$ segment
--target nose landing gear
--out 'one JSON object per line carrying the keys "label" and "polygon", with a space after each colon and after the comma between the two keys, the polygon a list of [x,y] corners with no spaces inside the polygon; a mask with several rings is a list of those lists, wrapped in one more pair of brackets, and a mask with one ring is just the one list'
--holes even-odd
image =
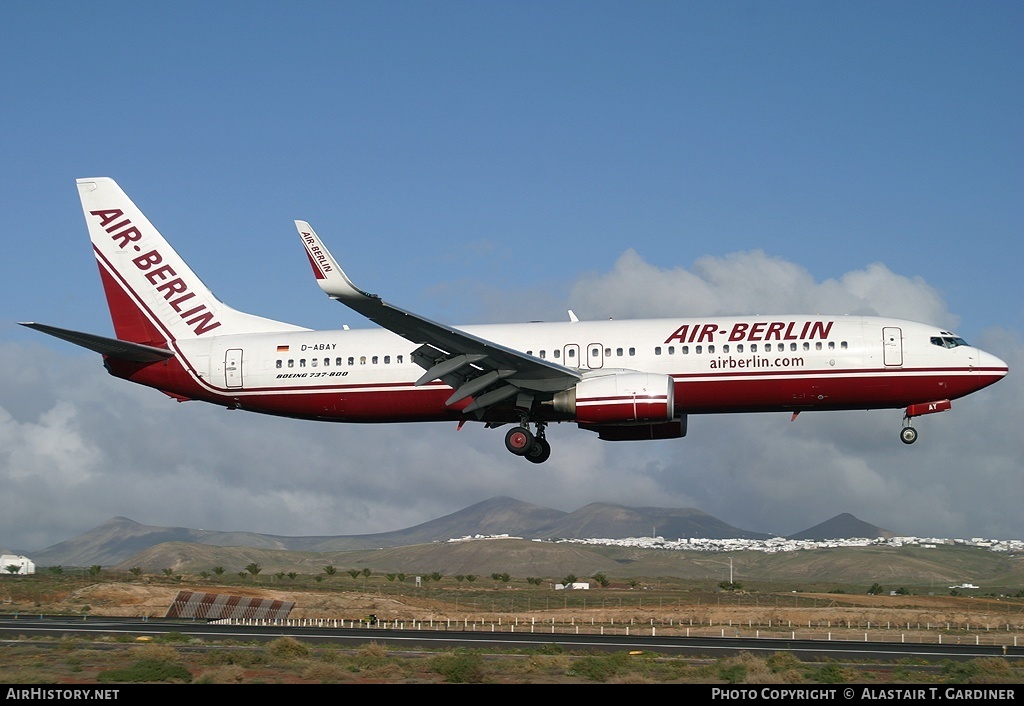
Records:
{"label": "nose landing gear", "polygon": [[912,444],[918,439],[918,432],[912,425],[912,420],[914,417],[948,411],[951,407],[951,401],[946,399],[929,402],[909,405],[906,409],[903,423],[903,427],[900,432],[900,439],[905,444]]}
{"label": "nose landing gear", "polygon": [[545,462],[550,456],[551,448],[545,437],[545,423],[541,422],[536,423],[537,430],[536,435],[529,430],[529,421],[523,421],[521,425],[512,429],[506,433],[505,442],[507,450],[516,455],[525,457],[528,461],[538,464]]}

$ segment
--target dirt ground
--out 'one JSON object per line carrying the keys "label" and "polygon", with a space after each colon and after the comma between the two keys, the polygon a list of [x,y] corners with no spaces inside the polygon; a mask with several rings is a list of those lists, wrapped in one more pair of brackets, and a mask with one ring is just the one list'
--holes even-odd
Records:
{"label": "dirt ground", "polygon": [[[1018,599],[832,594],[683,595],[644,596],[642,608],[635,592],[611,590],[587,591],[586,607],[569,606],[541,591],[494,590],[503,600],[490,601],[477,591],[475,605],[494,605],[527,604],[527,596],[546,609],[511,613],[474,610],[470,600],[447,593],[443,601],[416,595],[351,590],[285,590],[260,586],[197,586],[114,582],[85,585],[63,595],[36,593],[29,602],[4,598],[2,612],[84,614],[94,616],[163,617],[180,590],[195,590],[294,602],[293,620],[355,620],[374,612],[385,625],[416,629],[414,622],[455,629],[543,631],[643,635],[677,636],[798,637],[802,639],[868,640],[872,641],[1004,645],[1024,645],[1024,602]],[[102,649],[87,645],[57,651],[28,642],[6,648],[0,670],[17,683],[96,684],[107,671],[121,669],[143,658],[188,671],[187,678],[205,683],[311,684],[316,683],[431,683],[475,681],[491,683],[721,683],[738,680],[748,683],[874,682],[879,683],[977,679],[1017,684],[1024,676],[1009,662],[982,661],[987,669],[1000,671],[946,674],[933,665],[825,665],[800,662],[794,657],[737,656],[694,660],[612,655],[605,657],[551,653],[524,655],[442,653],[427,655],[390,651],[368,636],[367,643],[355,651],[313,650],[290,638],[282,638],[260,650],[244,646],[219,647],[215,652],[180,649],[172,645],[131,643]],[[618,608],[619,596],[634,605]]]}
{"label": "dirt ground", "polygon": [[[706,601],[664,605],[612,607],[615,603],[614,593],[591,591],[588,597],[595,607],[583,608],[575,607],[498,612],[473,610],[455,602],[354,591],[309,591],[235,586],[191,589],[295,602],[292,619],[358,619],[371,613],[388,622],[472,621],[509,623],[534,621],[577,624],[744,627],[815,628],[862,630],[866,627],[892,627],[993,631],[1018,635],[1024,643],[1024,605],[1018,600],[1001,600],[996,598],[910,595],[906,596],[799,593],[798,601],[785,594],[769,594],[737,600],[751,605],[727,605]],[[97,616],[163,617],[179,591],[185,586],[121,583],[90,584],[49,603],[37,600],[30,605],[4,604],[4,612],[84,612]]]}

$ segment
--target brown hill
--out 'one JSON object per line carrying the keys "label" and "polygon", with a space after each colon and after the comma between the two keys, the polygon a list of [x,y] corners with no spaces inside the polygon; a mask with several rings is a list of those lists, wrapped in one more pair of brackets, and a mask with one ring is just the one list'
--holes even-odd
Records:
{"label": "brown hill", "polygon": [[817,541],[848,538],[887,538],[895,536],[893,532],[875,526],[863,521],[848,513],[842,513],[822,523],[796,534],[789,536],[788,539],[801,540],[819,540]]}
{"label": "brown hill", "polygon": [[731,538],[768,539],[771,535],[743,530],[732,526],[702,511],[691,508],[629,507],[606,503],[592,503],[534,531],[533,538],[604,538],[619,539],[627,537],[645,537],[660,536],[667,539],[694,538],[723,539]]}
{"label": "brown hill", "polygon": [[[528,539],[565,539],[650,537],[653,533],[671,540],[683,538],[766,538],[770,535],[736,528],[694,508],[629,507],[606,503],[593,503],[571,513],[530,504],[509,497],[495,497],[442,517],[409,528],[383,533],[359,535],[290,537],[238,531],[223,531],[147,526],[123,517],[117,517],[85,533],[31,555],[37,566],[109,566],[122,564],[150,548],[169,542],[214,547],[277,551],[333,553],[420,545],[479,535],[506,535]],[[795,536],[856,537],[886,536],[887,532],[845,514]]]}
{"label": "brown hill", "polygon": [[570,574],[586,578],[600,571],[618,582],[629,578],[698,580],[713,585],[729,578],[731,561],[734,580],[748,586],[786,584],[800,590],[833,585],[871,585],[877,582],[890,591],[905,585],[946,594],[950,586],[970,581],[986,591],[1017,593],[1024,584],[1024,557],[984,549],[949,544],[935,547],[857,547],[773,553],[750,551],[722,553],[530,541],[518,539],[482,539],[346,552],[300,552],[176,543],[156,545],[113,569],[125,570],[138,565],[148,573],[160,573],[169,568],[173,574],[197,575],[222,566],[229,575],[244,571],[250,563],[260,564],[262,577],[291,572],[308,575],[323,574],[325,565],[337,567],[336,581],[351,581],[346,570],[369,568],[374,573],[404,573],[409,577],[437,572],[447,576],[473,574],[487,578],[493,573],[506,573],[521,578],[533,576],[559,580]]}

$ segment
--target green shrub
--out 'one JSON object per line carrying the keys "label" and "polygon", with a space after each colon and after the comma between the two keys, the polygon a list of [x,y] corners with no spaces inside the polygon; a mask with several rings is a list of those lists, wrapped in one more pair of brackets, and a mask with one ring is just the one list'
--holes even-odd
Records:
{"label": "green shrub", "polygon": [[584,657],[575,661],[572,668],[572,672],[585,677],[593,681],[605,682],[627,669],[629,665],[629,655],[621,653],[606,655],[597,655]]}
{"label": "green shrub", "polygon": [[129,667],[100,672],[97,677],[98,682],[103,683],[171,682],[182,682],[189,683],[193,680],[190,671],[182,665],[176,662],[159,659],[143,659],[137,661]]}
{"label": "green shrub", "polygon": [[283,637],[274,640],[268,644],[267,652],[274,658],[285,660],[296,660],[308,658],[310,654],[310,648],[305,644],[291,637]]}
{"label": "green shrub", "polygon": [[813,679],[819,683],[843,683],[847,681],[846,675],[842,668],[834,664],[830,664],[820,668],[813,673]]}
{"label": "green shrub", "polygon": [[484,679],[483,660],[480,654],[460,650],[438,656],[431,659],[431,669],[444,677],[445,681],[449,683],[482,683]]}
{"label": "green shrub", "polygon": [[200,677],[196,679],[194,683],[201,684],[236,684],[244,682],[244,671],[242,667],[235,665],[225,665],[216,667],[212,669],[204,671]]}
{"label": "green shrub", "polygon": [[943,664],[942,672],[951,683],[990,683],[1011,682],[1011,666],[1004,660],[998,657],[974,658],[966,662],[955,662],[947,660]]}
{"label": "green shrub", "polygon": [[741,663],[733,663],[731,664],[725,664],[719,667],[718,673],[720,678],[727,683],[734,684],[743,683],[746,678],[746,666]]}

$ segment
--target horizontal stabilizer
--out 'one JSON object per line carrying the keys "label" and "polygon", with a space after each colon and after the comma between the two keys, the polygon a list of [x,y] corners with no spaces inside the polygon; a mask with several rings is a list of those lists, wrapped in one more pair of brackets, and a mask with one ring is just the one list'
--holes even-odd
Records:
{"label": "horizontal stabilizer", "polygon": [[101,354],[124,360],[144,363],[155,362],[173,357],[175,352],[166,349],[70,330],[32,322],[18,322],[22,325],[53,336]]}

